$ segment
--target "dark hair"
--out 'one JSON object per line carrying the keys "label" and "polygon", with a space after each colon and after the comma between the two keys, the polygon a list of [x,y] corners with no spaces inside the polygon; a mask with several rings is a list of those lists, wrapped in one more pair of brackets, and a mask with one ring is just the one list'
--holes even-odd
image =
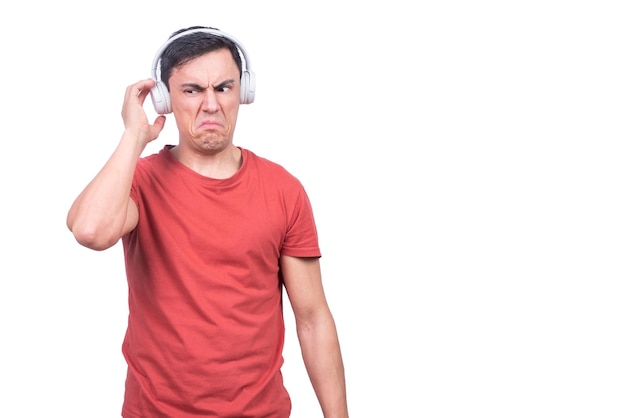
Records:
{"label": "dark hair", "polygon": [[[242,74],[242,61],[239,50],[236,44],[228,38],[205,32],[194,32],[177,39],[167,46],[161,55],[160,60],[160,76],[161,80],[169,91],[169,79],[174,68],[179,67],[198,57],[210,52],[222,49],[228,49],[230,52],[239,70],[240,78]],[[171,38],[181,33],[195,29],[209,29],[217,31],[219,29],[203,26],[191,26],[172,33]]]}

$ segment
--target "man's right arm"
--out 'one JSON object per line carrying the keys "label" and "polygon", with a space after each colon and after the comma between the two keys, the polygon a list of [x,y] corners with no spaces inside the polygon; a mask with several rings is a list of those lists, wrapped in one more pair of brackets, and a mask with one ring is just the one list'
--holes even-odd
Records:
{"label": "man's right arm", "polygon": [[135,228],[138,220],[137,208],[130,196],[130,191],[136,164],[147,144],[158,137],[165,123],[165,117],[159,115],[152,126],[148,122],[143,107],[143,103],[150,89],[155,84],[153,80],[147,79],[127,87],[122,113],[126,128],[117,147],[103,167],[73,202],[67,217],[67,225],[80,245],[96,250],[104,250],[114,245],[122,236]]}

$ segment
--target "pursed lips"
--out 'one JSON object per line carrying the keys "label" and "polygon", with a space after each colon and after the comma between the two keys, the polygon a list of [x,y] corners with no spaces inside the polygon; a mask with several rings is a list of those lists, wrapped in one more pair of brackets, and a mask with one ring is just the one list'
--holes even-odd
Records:
{"label": "pursed lips", "polygon": [[202,123],[201,121],[200,127],[206,129],[212,129],[221,128],[222,126],[223,125],[219,122],[215,121],[203,121]]}

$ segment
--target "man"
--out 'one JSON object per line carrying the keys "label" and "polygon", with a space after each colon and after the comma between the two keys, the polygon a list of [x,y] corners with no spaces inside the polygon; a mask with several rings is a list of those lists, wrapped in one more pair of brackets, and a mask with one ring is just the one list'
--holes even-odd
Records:
{"label": "man", "polygon": [[[284,325],[282,313],[282,285],[286,291],[294,313],[304,362],[325,418],[348,416],[343,363],[334,320],[326,301],[320,271],[318,239],[310,202],[300,182],[282,167],[232,143],[240,104],[254,101],[254,81],[245,52],[239,41],[215,29],[193,26],[173,34],[154,59],[160,64],[160,78],[142,80],[127,87],[122,110],[125,131],[110,158],[77,198],[68,212],[67,225],[79,243],[94,250],[104,250],[122,240],[129,288],[129,321],[122,348],[128,367],[122,416],[126,418],[247,417],[287,418],[292,405],[280,372],[283,361]],[[157,154],[141,157],[146,145],[160,135],[168,112],[172,110],[179,133],[178,145],[165,145]],[[150,124],[142,105],[149,93],[160,115]]]}

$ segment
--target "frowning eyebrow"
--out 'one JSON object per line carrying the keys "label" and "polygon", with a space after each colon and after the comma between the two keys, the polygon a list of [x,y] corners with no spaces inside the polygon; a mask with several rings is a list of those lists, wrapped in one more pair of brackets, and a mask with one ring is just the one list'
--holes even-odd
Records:
{"label": "frowning eyebrow", "polygon": [[[181,83],[181,88],[190,88],[194,90],[201,91],[205,91],[208,87],[206,86],[202,86],[196,83],[183,83],[182,85]],[[218,84],[214,86],[214,89],[221,89],[225,87],[229,87],[231,85],[236,81],[232,79],[227,79],[229,80],[225,80]]]}

